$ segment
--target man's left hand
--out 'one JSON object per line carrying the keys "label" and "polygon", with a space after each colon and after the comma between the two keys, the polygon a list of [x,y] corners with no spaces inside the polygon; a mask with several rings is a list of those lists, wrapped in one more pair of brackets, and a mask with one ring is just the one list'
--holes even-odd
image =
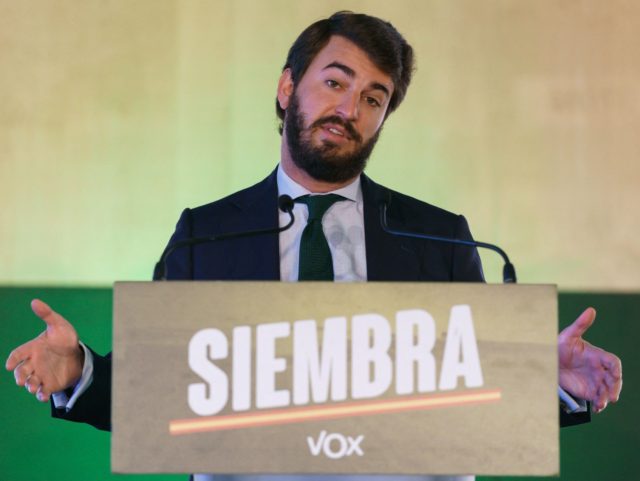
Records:
{"label": "man's left hand", "polygon": [[606,408],[607,404],[618,400],[622,385],[622,371],[620,358],[593,345],[582,339],[582,336],[593,323],[596,316],[595,310],[590,307],[585,310],[573,323],[562,331],[558,337],[559,369],[559,382],[560,386],[575,397],[592,402],[592,410],[597,413]]}

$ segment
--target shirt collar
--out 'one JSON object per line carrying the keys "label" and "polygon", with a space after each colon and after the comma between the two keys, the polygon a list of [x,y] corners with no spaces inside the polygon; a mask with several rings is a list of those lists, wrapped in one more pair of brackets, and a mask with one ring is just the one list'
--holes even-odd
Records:
{"label": "shirt collar", "polygon": [[[277,172],[277,183],[279,195],[289,195],[293,200],[301,196],[312,194],[309,190],[299,184],[292,179],[285,173],[283,168],[279,164]],[[355,202],[362,202],[362,191],[360,179],[359,175],[353,182],[339,189],[326,193],[333,193]]]}

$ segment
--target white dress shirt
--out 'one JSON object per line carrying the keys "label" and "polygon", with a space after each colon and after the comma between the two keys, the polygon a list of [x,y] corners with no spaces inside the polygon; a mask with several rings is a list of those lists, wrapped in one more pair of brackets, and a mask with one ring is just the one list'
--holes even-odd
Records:
{"label": "white dress shirt", "polygon": [[[340,195],[346,199],[335,203],[326,212],[322,220],[323,229],[329,245],[333,261],[334,281],[339,282],[367,281],[367,276],[362,191],[359,177],[348,185],[331,193]],[[282,281],[294,282],[298,280],[300,240],[308,218],[308,208],[306,204],[295,202],[293,212],[296,220],[292,227],[279,235],[280,255],[280,277]],[[292,179],[278,166],[277,181],[279,195],[289,195],[293,200],[312,193]],[[289,214],[280,211],[279,225],[284,227],[289,221]]]}

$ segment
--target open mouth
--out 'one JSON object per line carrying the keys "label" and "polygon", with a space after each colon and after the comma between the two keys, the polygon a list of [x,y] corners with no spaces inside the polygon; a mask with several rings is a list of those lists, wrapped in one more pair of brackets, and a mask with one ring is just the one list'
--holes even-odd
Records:
{"label": "open mouth", "polygon": [[327,133],[330,138],[335,140],[342,139],[347,140],[351,140],[352,138],[346,130],[342,126],[331,123],[326,123],[321,126],[322,130]]}
{"label": "open mouth", "polygon": [[361,137],[355,128],[350,122],[346,122],[342,119],[336,116],[331,116],[318,119],[309,127],[309,130],[316,129],[320,129],[329,140],[336,141],[344,140],[353,141],[357,143],[362,143],[362,139]]}

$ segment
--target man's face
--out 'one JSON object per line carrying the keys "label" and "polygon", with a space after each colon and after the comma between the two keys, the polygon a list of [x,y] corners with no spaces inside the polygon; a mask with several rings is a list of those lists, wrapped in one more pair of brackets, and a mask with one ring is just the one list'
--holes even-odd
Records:
{"label": "man's face", "polygon": [[[316,56],[303,76],[294,86],[287,71],[282,76],[278,97],[281,104],[286,110],[285,125],[285,134],[287,145],[292,161],[314,179],[329,182],[341,182],[355,177],[362,171],[378,137],[393,88],[393,83],[390,77],[378,69],[369,59],[366,53],[349,41],[339,36],[334,36]],[[286,96],[286,87],[291,89]]]}

